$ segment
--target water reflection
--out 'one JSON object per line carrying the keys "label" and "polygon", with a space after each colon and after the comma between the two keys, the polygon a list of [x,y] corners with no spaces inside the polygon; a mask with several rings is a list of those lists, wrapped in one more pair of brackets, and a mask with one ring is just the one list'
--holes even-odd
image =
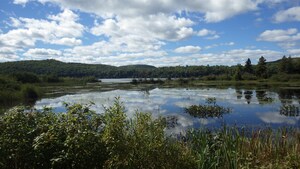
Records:
{"label": "water reflection", "polygon": [[[299,122],[300,118],[298,117],[294,118],[292,117],[283,116],[276,112],[267,112],[265,113],[257,113],[257,116],[264,122],[268,124],[282,124],[297,125],[299,128]],[[298,122],[298,126],[297,124]]]}
{"label": "water reflection", "polygon": [[293,100],[297,100],[298,104],[300,104],[300,89],[294,90],[296,89],[279,89],[278,91],[277,89],[278,96],[282,104],[292,104],[292,102]]}
{"label": "water reflection", "polygon": [[253,91],[247,90],[244,91],[244,96],[247,103],[248,104],[252,103],[251,102],[252,97],[253,95]]}
{"label": "water reflection", "polygon": [[269,104],[273,102],[274,100],[272,97],[268,96],[268,94],[266,90],[256,90],[256,96],[259,103],[260,104]]}
{"label": "water reflection", "polygon": [[[103,113],[104,109],[103,106],[107,107],[112,105],[114,98],[120,96],[123,103],[126,109],[127,116],[132,117],[137,110],[144,112],[151,112],[154,117],[162,116],[167,117],[172,121],[169,127],[172,128],[172,132],[179,132],[183,131],[187,128],[204,126],[209,127],[217,127],[225,123],[229,125],[248,125],[246,126],[263,125],[268,124],[272,126],[291,125],[295,125],[299,126],[299,114],[286,113],[281,108],[283,102],[293,103],[293,105],[299,106],[299,90],[295,92],[280,90],[281,94],[279,94],[276,90],[262,89],[241,89],[229,88],[225,89],[207,88],[148,88],[150,89],[135,91],[137,90],[115,90],[103,92],[96,92],[82,93],[71,95],[65,95],[60,97],[43,99],[37,102],[35,106],[38,110],[45,106],[53,107],[55,111],[60,112],[64,111],[63,102],[74,103],[81,103],[86,104],[91,101],[95,103],[91,108],[92,109],[99,113]],[[215,118],[196,118],[184,112],[184,109],[189,106],[194,105],[205,104],[206,98],[215,97],[219,106],[228,107],[232,108],[232,113],[223,115],[221,119]]]}
{"label": "water reflection", "polygon": [[243,95],[243,93],[241,89],[236,89],[236,95],[237,99],[241,99]]}

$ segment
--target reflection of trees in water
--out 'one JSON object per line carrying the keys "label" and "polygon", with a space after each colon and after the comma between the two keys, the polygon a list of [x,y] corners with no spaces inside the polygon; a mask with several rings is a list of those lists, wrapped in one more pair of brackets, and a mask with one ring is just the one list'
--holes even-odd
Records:
{"label": "reflection of trees in water", "polygon": [[242,90],[237,88],[236,89],[236,95],[237,99],[241,99],[243,94]]}
{"label": "reflection of trees in water", "polygon": [[299,104],[300,104],[300,89],[279,89],[277,92],[280,100],[282,104],[291,104],[293,99],[297,99]]}
{"label": "reflection of trees in water", "polygon": [[298,106],[291,104],[283,104],[280,108],[280,114],[283,115],[291,117],[296,117],[300,115],[300,110],[299,106]]}
{"label": "reflection of trees in water", "polygon": [[274,99],[268,96],[266,91],[264,90],[256,90],[256,96],[259,103],[260,104],[269,104],[273,102],[274,100]]}
{"label": "reflection of trees in water", "polygon": [[150,95],[150,91],[156,88],[152,86],[150,87],[149,87],[141,89],[141,93],[142,92],[144,96],[148,98]]}
{"label": "reflection of trees in water", "polygon": [[246,90],[244,92],[245,101],[246,100],[249,105],[251,103],[252,95],[253,97],[253,92],[254,91]]}

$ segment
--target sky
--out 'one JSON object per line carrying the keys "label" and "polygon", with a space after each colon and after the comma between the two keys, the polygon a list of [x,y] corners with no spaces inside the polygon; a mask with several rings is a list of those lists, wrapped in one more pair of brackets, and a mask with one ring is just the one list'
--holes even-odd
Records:
{"label": "sky", "polygon": [[0,62],[27,60],[35,60],[54,59],[65,62],[71,62],[101,64],[107,64],[116,66],[136,64],[145,64],[157,66],[216,65],[229,65],[244,64],[249,57],[254,65],[262,55],[269,61],[279,60],[284,55],[294,57],[300,57],[300,0],[1,0],[0,5]]}

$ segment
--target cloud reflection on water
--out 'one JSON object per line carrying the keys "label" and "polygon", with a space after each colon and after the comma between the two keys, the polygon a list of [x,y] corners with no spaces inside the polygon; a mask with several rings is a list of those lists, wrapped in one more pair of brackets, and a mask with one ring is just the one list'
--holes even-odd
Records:
{"label": "cloud reflection on water", "polygon": [[[179,88],[157,88],[147,91],[117,90],[102,92],[96,92],[82,93],[71,95],[66,95],[55,98],[46,98],[41,100],[36,103],[35,108],[40,109],[44,106],[51,107],[58,112],[64,111],[63,102],[70,103],[75,103],[88,104],[92,102],[96,103],[90,108],[98,113],[104,113],[104,107],[108,107],[113,104],[115,97],[120,97],[120,101],[124,104],[128,118],[133,117],[136,111],[149,112],[155,117],[176,115],[178,119],[178,125],[171,132],[179,132],[191,127],[208,125],[213,126],[221,123],[221,119],[210,118],[206,119],[193,117],[183,111],[185,107],[195,104],[205,103],[205,100],[210,97],[215,97],[218,104],[233,108],[235,111],[225,117],[228,122],[233,121],[239,124],[245,123],[250,124],[260,122],[266,123],[287,124],[295,125],[300,119],[291,117],[283,117],[279,115],[279,112],[273,112],[278,109],[281,103],[276,93],[272,92],[266,92],[264,96],[271,97],[274,102],[263,104],[260,103],[256,96],[256,93],[253,89],[251,98],[243,96],[250,91],[242,90],[241,89],[242,97],[238,100],[236,89],[230,88],[226,89],[206,88],[191,89]],[[252,113],[254,112],[263,112],[261,113]]]}

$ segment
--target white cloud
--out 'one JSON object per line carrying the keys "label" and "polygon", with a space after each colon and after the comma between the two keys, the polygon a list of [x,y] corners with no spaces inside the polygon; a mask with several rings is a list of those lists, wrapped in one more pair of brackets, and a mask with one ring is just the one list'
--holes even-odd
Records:
{"label": "white cloud", "polygon": [[9,26],[18,28],[18,27],[22,25],[21,21],[15,18],[11,17],[10,18],[10,22],[9,24],[8,22]]}
{"label": "white cloud", "polygon": [[285,22],[296,21],[300,21],[300,6],[296,6],[298,7],[293,7],[286,10],[284,10],[277,12],[274,16],[274,21],[278,23]]}
{"label": "white cloud", "polygon": [[220,37],[217,33],[216,31],[206,29],[202,29],[198,31],[197,34],[198,36],[203,37],[207,37],[205,38],[211,40],[220,38]]}
{"label": "white cloud", "polygon": [[[116,0],[111,0],[108,2],[105,0],[89,0],[88,4],[85,0],[35,0],[42,3],[49,2],[57,4],[64,8],[77,9],[82,11],[96,14],[104,18],[111,18],[115,16],[121,16],[129,18],[129,17],[144,16],[154,15],[160,13],[168,14],[180,12],[184,11],[189,12],[195,12],[199,13],[204,14],[204,18],[206,22],[218,22],[232,17],[236,15],[250,11],[258,10],[258,5],[263,2],[255,0],[217,0],[219,1],[211,0],[188,0],[184,1],[180,0],[145,0],[141,1],[131,0],[122,1]],[[24,2],[18,2],[22,4],[27,0],[23,0]],[[21,0],[15,0],[16,2]]]}
{"label": "white cloud", "polygon": [[[40,19],[24,18],[10,18],[10,26],[14,28],[5,33],[0,33],[0,48],[13,48],[15,52],[10,54],[11,57],[15,57],[18,50],[33,47],[35,46],[37,41],[40,41],[47,44],[53,44],[69,46],[79,45],[83,42],[78,38],[82,37],[84,29],[84,26],[77,22],[79,18],[78,15],[67,9],[64,10],[64,11],[56,15],[50,15],[47,20]],[[7,54],[4,56],[4,54],[0,52],[0,57],[5,57],[8,58]]]}
{"label": "white cloud", "polygon": [[217,33],[215,31],[206,29],[201,29],[203,30],[199,30],[197,35],[200,36],[206,36],[210,35],[214,35]]}
{"label": "white cloud", "polygon": [[176,48],[174,51],[177,53],[196,53],[200,51],[201,49],[201,47],[197,46],[181,46],[183,47]]}
{"label": "white cloud", "polygon": [[12,22],[12,27],[18,27],[17,29],[13,29],[4,34],[0,34],[0,39],[4,44],[8,46],[12,46],[21,48],[34,46],[36,41],[41,41],[45,43],[65,45],[77,45],[81,43],[81,41],[75,38],[81,37],[83,33],[84,26],[76,22],[78,20],[78,16],[71,11],[67,9],[57,15],[53,15],[49,16],[49,20],[42,20],[27,18],[10,18]]}
{"label": "white cloud", "polygon": [[79,39],[73,38],[64,38],[66,37],[59,39],[55,39],[52,41],[51,42],[51,43],[60,45],[71,46],[76,46],[81,44],[83,42]]}
{"label": "white cloud", "polygon": [[54,58],[60,57],[62,56],[62,52],[58,50],[49,49],[41,48],[32,48],[34,49],[30,49],[22,55],[27,56],[27,58],[32,59],[44,59],[46,58],[51,59],[49,58],[54,59],[56,59]]}
{"label": "white cloud", "polygon": [[289,49],[296,48],[298,44],[297,42],[281,42],[283,43],[278,43],[278,45],[284,49]]}
{"label": "white cloud", "polygon": [[16,4],[23,5],[27,3],[28,2],[30,1],[28,0],[14,0],[13,3]]}
{"label": "white cloud", "polygon": [[203,47],[206,49],[209,49],[221,46],[232,46],[236,44],[233,42],[227,42],[229,43],[224,43],[214,44],[207,46]]}
{"label": "white cloud", "polygon": [[257,40],[261,41],[278,42],[284,42],[295,41],[300,40],[300,34],[296,28],[293,28],[285,30],[280,29],[274,30],[267,30],[260,34]]}
{"label": "white cloud", "polygon": [[195,23],[189,19],[173,16],[169,16],[165,14],[156,14],[158,15],[143,16],[127,18],[119,17],[115,19],[107,19],[102,22],[102,24],[96,23],[95,27],[92,28],[91,31],[94,35],[104,35],[115,38],[120,38],[129,35],[134,35],[139,36],[143,38],[153,38],[159,40],[175,41],[183,39],[193,35],[193,29],[190,27]]}
{"label": "white cloud", "polygon": [[291,55],[293,55],[293,57],[296,56],[296,57],[300,57],[300,49],[290,49],[286,51]]}
{"label": "white cloud", "polygon": [[19,51],[21,51],[12,47],[1,47],[1,41],[0,44],[0,62],[10,61],[14,61],[19,59],[19,56],[15,53]]}

